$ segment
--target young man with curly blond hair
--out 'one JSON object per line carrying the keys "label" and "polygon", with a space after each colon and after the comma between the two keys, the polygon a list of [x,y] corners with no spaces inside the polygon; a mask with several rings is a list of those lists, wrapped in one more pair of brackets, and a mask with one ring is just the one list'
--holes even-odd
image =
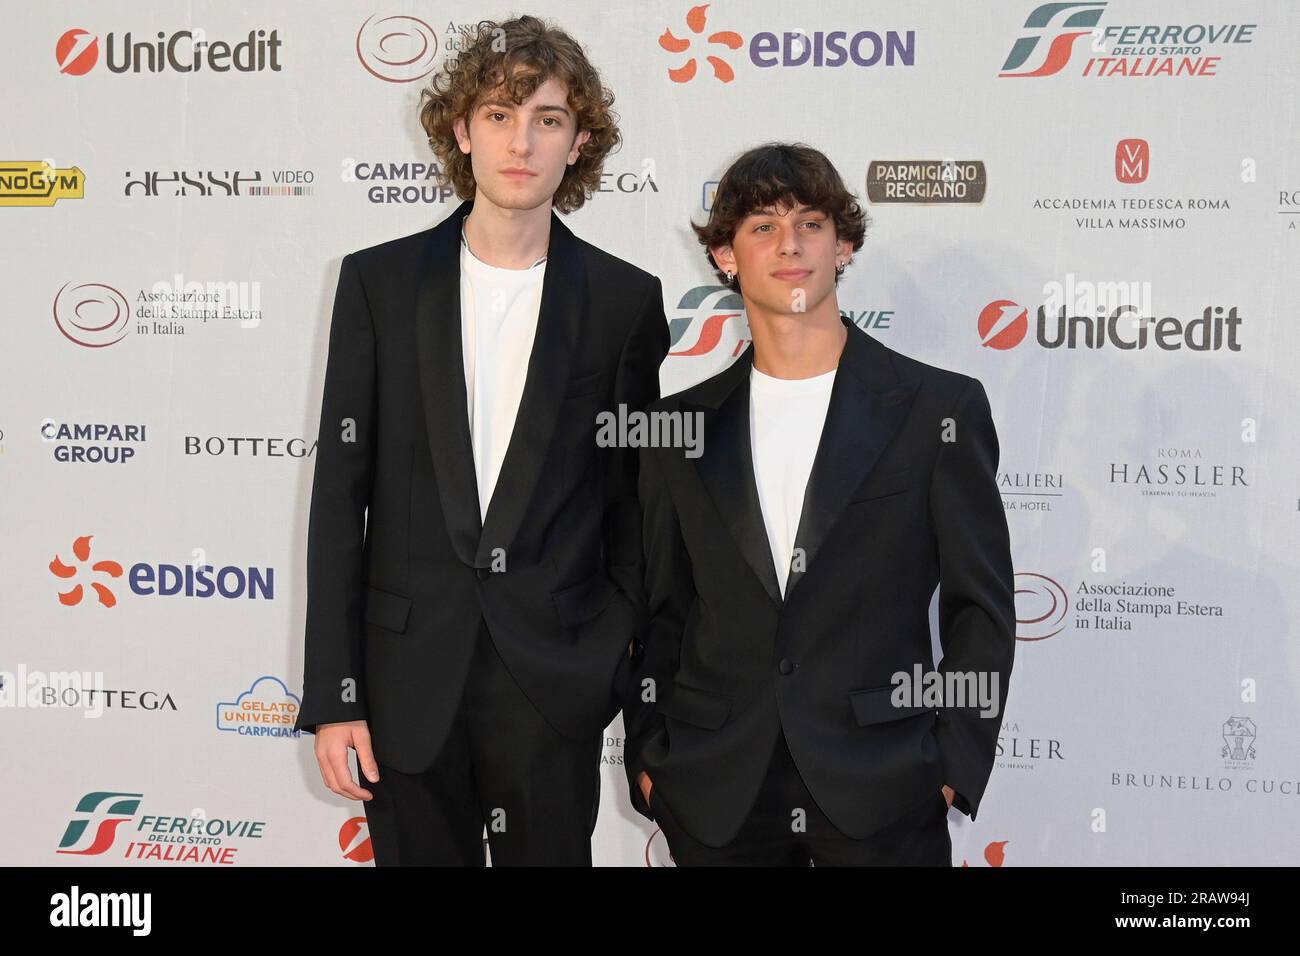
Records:
{"label": "young man with curly blond hair", "polygon": [[[482,25],[456,61],[444,66],[422,97],[421,121],[447,181],[464,202],[431,230],[349,254],[343,258],[332,320],[308,532],[305,679],[298,728],[314,732],[319,769],[329,790],[364,803],[377,864],[483,865],[485,826],[493,865],[542,864],[590,865],[603,732],[618,710],[630,649],[644,616],[636,450],[596,445],[597,412],[622,406],[639,411],[658,396],[658,369],[669,347],[659,279],[575,237],[556,215],[579,209],[598,187],[603,161],[620,140],[610,94],[576,42],[563,32],[528,16]],[[348,749],[353,749],[369,789],[353,781]]]}

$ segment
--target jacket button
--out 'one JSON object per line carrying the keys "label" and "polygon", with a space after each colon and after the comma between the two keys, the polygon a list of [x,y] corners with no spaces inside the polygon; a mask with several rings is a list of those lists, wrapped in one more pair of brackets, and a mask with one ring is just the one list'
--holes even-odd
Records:
{"label": "jacket button", "polygon": [[476,574],[479,580],[486,580],[492,573],[491,569],[487,568],[476,568]]}
{"label": "jacket button", "polygon": [[782,675],[791,675],[795,669],[795,664],[787,658],[782,658],[779,663],[778,668]]}

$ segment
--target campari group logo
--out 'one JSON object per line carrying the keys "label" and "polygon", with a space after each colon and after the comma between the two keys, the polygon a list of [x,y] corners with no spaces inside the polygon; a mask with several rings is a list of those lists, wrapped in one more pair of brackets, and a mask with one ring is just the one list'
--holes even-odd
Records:
{"label": "campari group logo", "polygon": [[[1093,77],[1216,77],[1225,50],[1253,42],[1256,24],[1109,24],[1099,27],[1103,13],[1108,12],[1108,3],[1102,2],[1051,2],[1034,7],[1025,21],[1023,30],[1031,32],[1016,39],[998,75],[1002,77],[1038,78],[1067,73]],[[1075,57],[1078,41],[1088,37],[1088,55]],[[1120,9],[1139,9],[1135,3]]]}
{"label": "campari group logo", "polygon": [[[749,63],[758,68],[836,67],[913,66],[915,58],[915,31],[836,30],[808,32],[800,28],[781,32],[759,31],[749,40],[747,52]],[[715,29],[709,25],[711,3],[689,7],[682,27],[664,29],[657,44],[675,58],[667,70],[668,77],[673,83],[685,84],[703,76],[701,62],[708,66],[714,81],[729,84],[736,78],[735,65],[746,59],[745,41],[738,32],[728,29]]]}

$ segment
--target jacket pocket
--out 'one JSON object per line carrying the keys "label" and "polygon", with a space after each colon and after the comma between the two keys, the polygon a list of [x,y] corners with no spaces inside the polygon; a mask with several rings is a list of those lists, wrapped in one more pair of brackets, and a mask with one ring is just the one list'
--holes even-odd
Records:
{"label": "jacket pocket", "polygon": [[855,494],[849,499],[849,503],[874,500],[903,493],[910,489],[911,467],[906,467],[883,475],[870,477],[861,491]]}
{"label": "jacket pocket", "polygon": [[894,706],[891,697],[895,690],[893,684],[882,687],[850,691],[848,695],[856,723],[861,726],[882,723],[923,714],[937,714],[936,708],[919,705]]}
{"label": "jacket pocket", "polygon": [[602,389],[604,372],[598,369],[594,372],[570,379],[567,383],[564,395],[565,399],[580,397],[598,392]]}
{"label": "jacket pocket", "polygon": [[717,694],[674,682],[657,705],[657,710],[664,716],[706,729],[717,730],[725,724],[731,709],[732,701],[730,697]]}
{"label": "jacket pocket", "polygon": [[598,572],[587,579],[577,584],[559,591],[552,592],[552,600],[561,624],[568,628],[575,627],[599,615],[606,607],[615,589],[615,585],[605,572]]}
{"label": "jacket pocket", "polygon": [[400,633],[405,632],[412,600],[408,597],[374,587],[368,587],[365,617],[366,621],[388,630]]}

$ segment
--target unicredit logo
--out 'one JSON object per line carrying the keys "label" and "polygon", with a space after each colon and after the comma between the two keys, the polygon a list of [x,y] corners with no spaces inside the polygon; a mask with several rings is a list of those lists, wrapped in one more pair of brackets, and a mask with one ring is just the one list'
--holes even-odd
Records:
{"label": "unicredit logo", "polygon": [[[282,43],[276,30],[252,30],[236,41],[209,39],[204,30],[187,30],[173,32],[159,31],[150,39],[137,38],[129,31],[121,35],[110,32],[104,36],[104,64],[111,73],[215,72],[280,72],[279,51]],[[96,66],[100,57],[100,39],[86,30],[75,28],[65,32],[56,43],[56,59],[61,74],[83,76]]]}
{"label": "unicredit logo", "polygon": [[[1199,318],[1185,320],[1173,316],[1159,317],[1144,315],[1132,306],[1120,306],[1109,312],[1101,311],[1096,316],[1068,315],[1067,307],[1061,306],[1050,317],[1046,305],[1036,309],[1036,343],[1043,348],[1140,350],[1152,347],[1167,351],[1241,351],[1238,333],[1242,320],[1235,307],[1206,306]],[[977,324],[981,344],[987,348],[1010,350],[1026,339],[1029,326],[1028,309],[1011,300],[994,300],[981,310]]]}

